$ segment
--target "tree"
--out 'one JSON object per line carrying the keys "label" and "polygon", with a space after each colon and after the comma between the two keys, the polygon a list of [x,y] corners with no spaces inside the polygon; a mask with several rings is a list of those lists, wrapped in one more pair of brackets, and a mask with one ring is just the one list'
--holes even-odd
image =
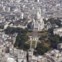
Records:
{"label": "tree", "polygon": [[38,54],[42,55],[51,49],[48,47],[47,47],[41,43],[38,43],[38,44],[36,49]]}
{"label": "tree", "polygon": [[0,25],[0,29],[3,29],[4,27],[4,25]]}
{"label": "tree", "polygon": [[5,31],[6,34],[11,34],[18,33],[17,38],[16,36],[16,41],[14,45],[16,47],[23,49],[28,49],[29,48],[29,44],[24,43],[27,42],[29,38],[27,34],[28,33],[28,29],[16,28],[8,27]]}
{"label": "tree", "polygon": [[51,47],[54,48],[56,48],[58,43],[60,43],[60,37],[57,35],[50,36],[52,35],[50,35],[49,39],[51,43]]}
{"label": "tree", "polygon": [[61,24],[61,20],[59,18],[55,19],[53,18],[51,18],[46,21],[49,21],[51,23],[52,27],[56,27],[54,26],[56,25],[60,26],[58,27],[62,26]]}
{"label": "tree", "polygon": [[29,47],[29,45],[25,43],[28,41],[29,37],[27,36],[27,32],[25,30],[21,30],[20,34],[19,32],[16,38],[16,42],[15,42],[14,46],[19,48],[22,49],[28,49]]}
{"label": "tree", "polygon": [[43,31],[41,34],[40,39],[39,37],[40,42],[38,44],[36,49],[38,54],[42,54],[41,55],[45,53],[51,49],[50,45],[51,46],[50,40],[48,39],[49,35],[48,37],[48,31]]}
{"label": "tree", "polygon": [[5,33],[7,34],[11,34],[15,33],[15,28],[7,27],[7,29],[5,29]]}

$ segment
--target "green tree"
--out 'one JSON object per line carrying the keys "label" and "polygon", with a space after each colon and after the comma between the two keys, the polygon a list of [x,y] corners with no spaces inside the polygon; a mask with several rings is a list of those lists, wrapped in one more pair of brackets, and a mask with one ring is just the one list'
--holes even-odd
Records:
{"label": "green tree", "polygon": [[28,41],[29,37],[27,36],[27,32],[23,30],[21,30],[20,34],[19,32],[16,38],[16,42],[15,42],[14,46],[19,48],[22,49],[28,49],[28,47],[29,45],[25,43]]}
{"label": "green tree", "polygon": [[51,49],[48,47],[47,47],[41,43],[38,43],[36,50],[37,50],[37,53],[42,55]]}
{"label": "green tree", "polygon": [[60,43],[60,37],[57,35],[50,36],[52,35],[50,35],[49,39],[51,43],[51,47],[56,48],[58,43]]}

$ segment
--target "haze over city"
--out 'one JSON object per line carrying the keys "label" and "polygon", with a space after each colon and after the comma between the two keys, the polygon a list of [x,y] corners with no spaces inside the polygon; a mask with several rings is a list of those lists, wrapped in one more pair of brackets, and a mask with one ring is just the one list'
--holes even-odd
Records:
{"label": "haze over city", "polygon": [[62,62],[62,0],[0,0],[0,62]]}

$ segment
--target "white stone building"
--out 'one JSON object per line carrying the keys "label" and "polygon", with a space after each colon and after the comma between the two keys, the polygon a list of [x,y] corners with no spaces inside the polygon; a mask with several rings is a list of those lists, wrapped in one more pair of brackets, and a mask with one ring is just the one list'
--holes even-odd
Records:
{"label": "white stone building", "polygon": [[62,28],[57,28],[53,30],[53,33],[60,36],[61,38],[62,34]]}
{"label": "white stone building", "polygon": [[43,27],[44,29],[44,24],[43,17],[41,17],[41,9],[39,9],[41,8],[37,9],[37,12],[34,19],[32,21],[32,30],[35,31],[42,31]]}

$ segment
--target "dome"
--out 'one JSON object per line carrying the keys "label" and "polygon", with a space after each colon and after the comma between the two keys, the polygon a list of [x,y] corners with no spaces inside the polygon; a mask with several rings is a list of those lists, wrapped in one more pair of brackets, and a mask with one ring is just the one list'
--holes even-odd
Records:
{"label": "dome", "polygon": [[7,62],[16,62],[14,58],[12,58],[8,57]]}

